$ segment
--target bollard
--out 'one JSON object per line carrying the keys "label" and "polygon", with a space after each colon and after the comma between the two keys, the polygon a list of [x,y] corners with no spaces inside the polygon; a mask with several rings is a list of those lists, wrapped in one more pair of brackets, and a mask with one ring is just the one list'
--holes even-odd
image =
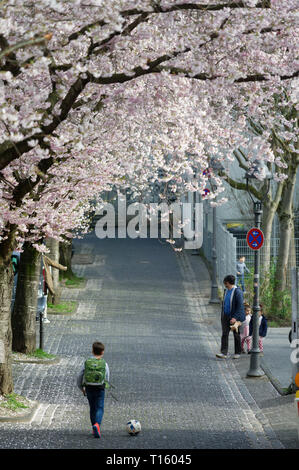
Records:
{"label": "bollard", "polygon": [[40,325],[40,342],[39,347],[42,351],[43,349],[43,314],[41,311],[39,315]]}

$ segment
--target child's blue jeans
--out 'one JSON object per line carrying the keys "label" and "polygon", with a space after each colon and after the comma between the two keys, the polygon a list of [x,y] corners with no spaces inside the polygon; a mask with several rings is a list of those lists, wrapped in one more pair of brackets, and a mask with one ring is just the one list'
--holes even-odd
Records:
{"label": "child's blue jeans", "polygon": [[105,389],[102,389],[96,386],[86,386],[86,394],[89,402],[90,410],[90,416],[91,424],[93,425],[96,423],[101,424],[104,412]]}
{"label": "child's blue jeans", "polygon": [[237,275],[237,279],[236,284],[238,286],[240,282],[241,286],[241,287],[244,293],[245,289],[244,280],[244,274],[240,274],[242,275]]}

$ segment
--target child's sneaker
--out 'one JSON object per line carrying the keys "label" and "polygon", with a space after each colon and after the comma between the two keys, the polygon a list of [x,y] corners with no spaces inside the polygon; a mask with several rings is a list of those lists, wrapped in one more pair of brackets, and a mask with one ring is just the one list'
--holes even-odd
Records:
{"label": "child's sneaker", "polygon": [[100,428],[99,424],[97,423],[96,423],[92,426],[94,435],[95,438],[99,438],[101,437]]}

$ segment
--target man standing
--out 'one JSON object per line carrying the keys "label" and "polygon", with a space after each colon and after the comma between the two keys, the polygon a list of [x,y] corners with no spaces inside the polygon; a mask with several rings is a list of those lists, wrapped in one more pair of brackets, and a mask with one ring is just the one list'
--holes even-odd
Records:
{"label": "man standing", "polygon": [[236,266],[237,274],[237,280],[236,284],[239,285],[239,281],[240,281],[243,292],[245,292],[244,279],[244,277],[245,269],[247,273],[251,273],[250,272],[245,263],[245,256],[240,256]]}
{"label": "man standing", "polygon": [[[224,298],[223,297],[221,316],[222,331],[221,346],[221,352],[216,354],[216,357],[221,358],[227,358],[228,350],[228,338],[231,328],[237,321],[242,323],[245,319],[244,303],[242,290],[235,285],[235,276],[229,275],[225,277],[223,282],[225,287]],[[234,345],[235,353],[233,357],[236,359],[240,357],[241,351],[241,341],[239,329],[237,328],[233,330],[234,338]]]}

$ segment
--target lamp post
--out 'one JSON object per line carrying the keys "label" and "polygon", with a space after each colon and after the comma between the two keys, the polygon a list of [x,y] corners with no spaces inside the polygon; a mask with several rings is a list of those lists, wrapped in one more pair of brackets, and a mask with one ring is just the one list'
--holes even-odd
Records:
{"label": "lamp post", "polygon": [[[247,377],[260,377],[265,375],[263,370],[260,367],[259,333],[259,313],[260,309],[259,294],[260,278],[259,280],[260,270],[260,254],[259,249],[256,249],[254,255],[254,278],[253,285],[254,289],[253,310],[253,314],[252,319],[253,323],[252,344],[250,359],[250,367],[247,373]],[[255,227],[259,230],[261,225],[262,205],[262,201],[254,200],[248,188],[249,179],[257,179],[256,174],[261,174],[268,183],[266,194],[268,193],[270,186],[271,173],[263,162],[257,160],[253,162],[252,171],[247,171],[245,176],[246,180],[247,190],[254,205]]]}
{"label": "lamp post", "polygon": [[[214,304],[219,304],[220,302],[218,294],[217,273],[217,252],[216,248],[217,238],[216,234],[217,230],[217,217],[216,206],[213,206],[212,210],[213,216],[213,223],[212,246],[212,277],[211,294],[209,303]],[[210,167],[215,171],[220,171],[225,170],[220,161],[216,160],[215,158],[211,158],[210,163]],[[210,173],[209,176],[210,179]]]}

